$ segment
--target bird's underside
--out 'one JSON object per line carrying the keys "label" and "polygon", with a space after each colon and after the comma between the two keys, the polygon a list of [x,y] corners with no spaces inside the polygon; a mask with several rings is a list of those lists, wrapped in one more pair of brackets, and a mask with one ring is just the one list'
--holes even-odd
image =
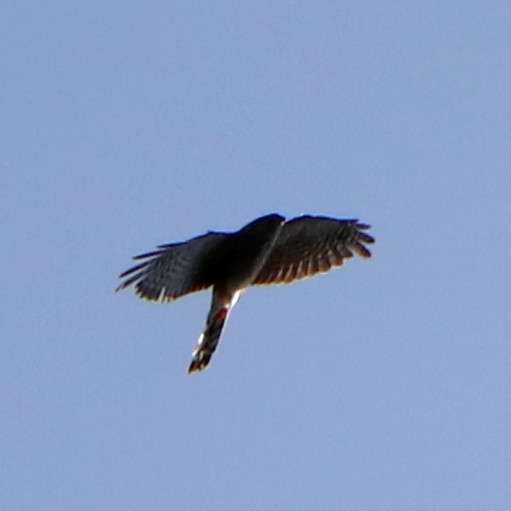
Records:
{"label": "bird's underside", "polygon": [[133,285],[137,296],[148,300],[167,302],[188,294],[213,287],[212,301],[205,328],[194,351],[188,373],[200,371],[206,368],[219,342],[221,333],[230,311],[241,291],[252,285],[282,284],[313,276],[342,265],[345,260],[357,255],[367,258],[371,255],[366,245],[374,243],[374,238],[365,232],[370,227],[353,219],[339,219],[317,216],[303,216],[287,221],[281,215],[271,214],[257,219],[234,233],[213,232],[179,243],[161,245],[154,251],[134,257],[140,263],[119,275],[124,281],[118,286],[117,291]]}

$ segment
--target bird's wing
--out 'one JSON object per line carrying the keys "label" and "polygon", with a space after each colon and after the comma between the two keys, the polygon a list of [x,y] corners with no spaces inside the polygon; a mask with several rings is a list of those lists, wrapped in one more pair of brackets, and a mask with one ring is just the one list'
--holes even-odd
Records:
{"label": "bird's wing", "polygon": [[293,281],[326,272],[335,267],[341,266],[344,260],[357,254],[363,257],[370,257],[371,253],[365,245],[373,243],[375,239],[365,232],[370,226],[360,223],[356,219],[342,220],[325,217],[302,216],[285,223],[269,257],[252,284],[256,285],[289,283]]}
{"label": "bird's wing", "polygon": [[155,251],[139,255],[133,258],[142,262],[122,273],[119,278],[126,278],[116,290],[119,291],[134,284],[137,295],[150,301],[170,301],[186,294],[205,289],[213,284],[212,276],[208,270],[208,263],[215,259],[215,255],[222,245],[226,237],[224,233],[211,232],[182,243],[159,245]]}

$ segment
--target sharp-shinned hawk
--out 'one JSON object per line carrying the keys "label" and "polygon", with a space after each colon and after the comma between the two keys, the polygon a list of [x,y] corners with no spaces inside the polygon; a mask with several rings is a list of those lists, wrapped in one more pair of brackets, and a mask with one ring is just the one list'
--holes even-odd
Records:
{"label": "sharp-shinned hawk", "polygon": [[249,286],[287,283],[328,271],[343,264],[344,260],[356,254],[366,258],[371,255],[365,244],[372,244],[375,239],[365,232],[370,227],[353,219],[337,219],[319,216],[302,216],[287,221],[280,214],[269,214],[253,221],[238,231],[232,233],[210,232],[184,242],[159,245],[156,250],[133,258],[142,262],[122,273],[119,277],[125,279],[117,289],[119,291],[133,284],[138,296],[147,300],[167,302],[196,291],[213,288],[212,302],[204,330],[193,353],[193,357],[188,372],[200,371],[206,368],[219,342],[221,332],[230,310],[243,290]]}

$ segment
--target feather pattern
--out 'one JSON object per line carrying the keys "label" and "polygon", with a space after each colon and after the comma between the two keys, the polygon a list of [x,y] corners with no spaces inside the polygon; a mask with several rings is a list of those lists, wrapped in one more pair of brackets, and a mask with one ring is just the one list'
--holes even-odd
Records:
{"label": "feather pattern", "polygon": [[365,258],[370,257],[371,253],[365,245],[374,243],[374,238],[365,232],[370,227],[353,219],[345,220],[316,216],[302,216],[285,223],[277,240],[266,262],[254,280],[253,285],[260,285],[290,283],[294,281],[327,272],[332,268],[341,266],[345,260],[356,254]]}

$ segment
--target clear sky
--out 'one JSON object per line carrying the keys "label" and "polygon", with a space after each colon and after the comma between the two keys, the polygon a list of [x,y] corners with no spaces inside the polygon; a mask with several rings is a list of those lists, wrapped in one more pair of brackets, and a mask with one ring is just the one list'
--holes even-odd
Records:
{"label": "clear sky", "polygon": [[[1,220],[0,465],[0,508],[7,511],[218,510],[337,510],[490,511],[511,509],[511,305],[509,260],[511,249],[511,5],[503,1],[148,1],[6,1],[0,6],[0,216]],[[211,367],[205,373],[187,376],[190,353],[203,326],[210,298],[205,292],[162,306],[139,301],[131,292],[116,295],[117,275],[131,264],[131,256],[165,242],[184,240],[209,230],[236,230],[254,217],[274,210],[290,217],[305,213],[358,218],[370,224],[377,241],[371,261],[357,259],[325,276],[287,286],[248,289],[234,309]]]}

